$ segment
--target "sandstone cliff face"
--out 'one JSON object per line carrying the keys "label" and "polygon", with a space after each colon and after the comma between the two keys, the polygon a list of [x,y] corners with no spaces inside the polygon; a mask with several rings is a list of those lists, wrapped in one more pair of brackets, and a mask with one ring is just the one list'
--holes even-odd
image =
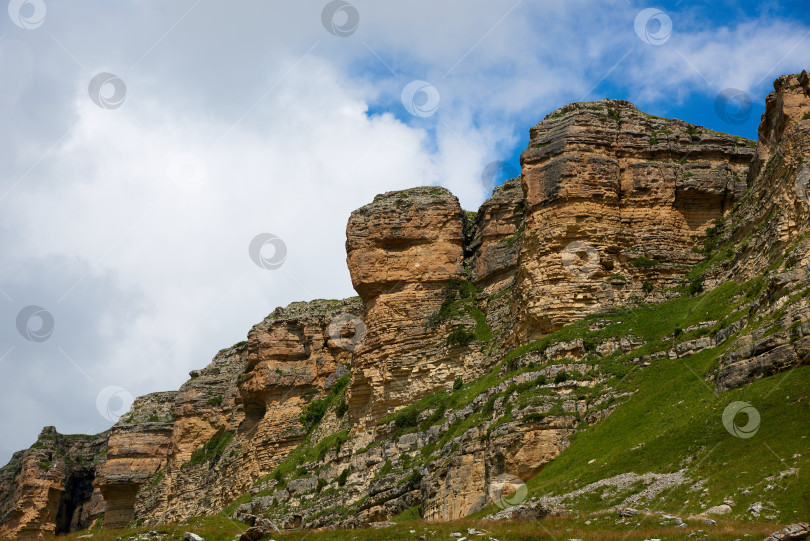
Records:
{"label": "sandstone cliff face", "polygon": [[525,199],[519,178],[509,180],[494,189],[492,196],[483,203],[468,228],[468,237],[465,248],[465,255],[469,254],[472,280],[487,292],[496,292],[513,284],[517,264],[524,221]]}
{"label": "sandstone cliff face", "polygon": [[359,299],[297,303],[275,311],[250,331],[246,341],[221,351],[176,392],[147,394],[107,433],[80,444],[59,435],[57,444],[22,451],[0,473],[0,535],[37,535],[86,527],[104,513],[104,527],[167,522],[220,511],[240,496],[234,516],[250,523],[264,513],[284,527],[360,526],[418,505],[426,521],[461,519],[491,503],[500,476],[532,477],[564,450],[574,432],[609,416],[620,396],[592,360],[631,352],[642,344],[632,336],[587,345],[582,339],[552,342],[525,353],[505,353],[604,308],[670,299],[691,266],[704,258],[708,227],[715,226],[707,245],[736,240],[736,252],[703,278],[708,289],[726,280],[747,280],[766,270],[789,249],[746,317],[707,335],[631,361],[645,367],[662,355],[676,358],[720,344],[756,317],[773,316],[774,321],[740,337],[722,357],[715,384],[719,392],[806,361],[810,350],[810,300],[785,304],[786,295],[809,277],[808,205],[790,189],[801,186],[810,144],[806,75],[778,79],[763,121],[756,151],[752,142],[677,121],[648,116],[627,102],[609,100],[561,107],[532,129],[530,147],[522,155],[523,174],[499,187],[475,214],[464,212],[449,191],[433,186],[387,193],[352,214],[347,225],[347,262]]}
{"label": "sandstone cliff face", "polygon": [[16,453],[9,464],[0,470],[0,538],[26,537],[69,532],[91,526],[104,513],[104,501],[94,481],[98,471],[104,466],[108,432],[94,436],[63,436],[52,427],[46,427],[39,436],[37,441],[30,449]]}
{"label": "sandstone cliff face", "polygon": [[706,228],[729,209],[746,188],[745,180],[754,149],[751,141],[718,133],[677,120],[660,119],[641,112],[628,102],[604,100],[586,104],[576,103],[560,108],[531,130],[530,148],[522,154],[522,180],[526,201],[526,217],[517,282],[518,298],[513,315],[518,322],[518,343],[534,339],[597,310],[626,303],[632,296],[645,297],[644,281],[656,290],[674,286],[685,271],[683,266],[695,264],[702,258],[691,249],[702,245]]}
{"label": "sandstone cliff face", "polygon": [[766,273],[759,295],[744,321],[757,322],[754,330],[739,337],[722,360],[715,382],[718,392],[742,386],[752,381],[810,362],[810,301],[799,297],[810,280],[810,242],[806,236],[810,226],[810,102],[810,77],[806,71],[798,75],[782,76],[774,82],[774,91],[766,99],[766,110],[759,127],[759,141],[748,179],[749,188],[738,204],[718,228],[718,242],[731,242],[734,248],[725,261],[706,277],[708,285],[717,285],[730,280],[744,282]]}
{"label": "sandstone cliff face", "polygon": [[102,470],[99,481],[108,504],[105,526],[120,527],[133,521],[151,523],[176,521],[192,516],[217,512],[250,487],[252,481],[272,470],[282,458],[300,443],[305,432],[299,420],[303,407],[324,394],[346,370],[351,354],[352,326],[361,307],[358,298],[342,301],[317,301],[293,304],[284,309],[279,308],[250,331],[247,341],[221,351],[205,369],[192,371],[191,378],[175,393],[161,393],[140,399],[111,433],[107,464]]}
{"label": "sandstone cliff face", "polygon": [[463,277],[463,213],[457,199],[445,189],[434,187],[387,193],[376,197],[374,202],[352,213],[347,228],[347,262],[355,289],[364,301],[362,317],[367,331],[365,339],[358,347],[352,369],[349,405],[355,429],[367,427],[382,416],[439,388],[451,385],[454,378],[463,372],[463,362],[452,349],[441,345],[443,336],[426,326],[428,319],[442,305],[442,291],[451,279]]}

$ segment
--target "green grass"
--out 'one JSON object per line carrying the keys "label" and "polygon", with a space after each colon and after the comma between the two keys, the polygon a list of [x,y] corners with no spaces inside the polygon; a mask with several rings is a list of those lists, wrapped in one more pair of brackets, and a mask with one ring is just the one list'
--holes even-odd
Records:
{"label": "green grass", "polygon": [[641,256],[636,258],[629,261],[630,265],[631,265],[637,268],[651,268],[656,266],[659,264],[658,261]]}
{"label": "green grass", "polygon": [[191,466],[207,462],[212,462],[219,458],[219,457],[227,446],[234,439],[234,433],[229,431],[217,432],[211,439],[202,446],[194,451],[189,461],[181,467]]}
{"label": "green grass", "polygon": [[[302,412],[299,417],[300,423],[308,430],[312,430],[321,420],[329,408],[336,400],[340,401],[338,405],[346,403],[342,401],[346,390],[350,381],[350,374],[346,374],[337,380],[323,399],[314,400],[302,408]],[[339,409],[345,414],[346,409],[341,405]]]}
{"label": "green grass", "polygon": [[418,506],[414,506],[404,511],[395,517],[394,516],[393,521],[398,523],[412,521],[417,521],[421,519],[420,510]]}
{"label": "green grass", "polygon": [[[744,522],[720,518],[716,526],[706,526],[690,520],[687,529],[660,525],[660,517],[638,517],[619,524],[613,516],[583,515],[576,514],[564,517],[550,517],[541,522],[527,521],[484,521],[471,518],[447,523],[426,523],[418,518],[418,508],[409,508],[395,518],[396,525],[380,529],[372,529],[309,531],[290,531],[272,535],[272,539],[290,541],[412,541],[423,535],[428,539],[452,539],[451,533],[458,532],[465,536],[468,528],[486,532],[487,536],[475,536],[470,539],[486,539],[492,537],[502,541],[524,541],[578,539],[589,541],[639,541],[656,537],[663,539],[690,539],[689,534],[702,529],[712,540],[729,541],[737,539],[763,539],[782,525]],[[245,524],[219,515],[203,517],[193,517],[182,523],[117,530],[93,530],[93,541],[125,541],[150,531],[158,531],[164,541],[182,541],[184,532],[194,532],[208,541],[231,541],[249,527]],[[87,535],[87,530],[59,536],[66,541],[79,541],[79,536]]]}
{"label": "green grass", "polygon": [[447,344],[451,346],[454,345],[463,346],[467,345],[476,339],[476,333],[462,326],[456,328],[448,335]]}
{"label": "green grass", "polygon": [[[648,505],[652,508],[675,512],[687,502],[687,512],[699,512],[730,497],[744,501],[735,491],[743,478],[734,472],[756,471],[746,482],[753,488],[767,476],[788,469],[784,462],[769,460],[765,453],[791,457],[807,445],[801,427],[810,426],[807,406],[801,401],[788,412],[789,397],[801,396],[801,389],[810,387],[810,367],[794,371],[776,391],[779,376],[759,381],[748,387],[717,397],[707,377],[715,371],[719,354],[732,342],[681,360],[660,359],[645,369],[632,359],[671,348],[675,343],[709,334],[744,316],[749,302],[757,297],[767,282],[762,277],[741,285],[730,281],[704,294],[694,291],[663,303],[645,305],[588,316],[539,340],[513,349],[490,373],[474,381],[436,392],[380,420],[377,425],[392,424],[392,431],[379,432],[387,440],[440,423],[448,410],[461,409],[482,393],[521,372],[536,368],[515,362],[524,354],[542,352],[553,343],[581,338],[589,355],[582,361],[593,366],[583,374],[567,369],[556,376],[555,383],[603,378],[592,387],[574,387],[568,397],[588,401],[602,397],[608,388],[628,394],[623,398],[610,400],[593,409],[618,406],[606,420],[571,435],[571,445],[528,484],[535,494],[563,494],[591,482],[629,471],[671,473],[686,467],[693,480],[704,479],[711,492],[705,498],[682,487],[669,490]],[[509,421],[544,422],[550,417],[569,416],[582,421],[578,413],[564,410],[562,402],[543,377],[516,385],[490,397],[478,411],[463,419],[457,419],[438,440],[423,446],[417,456],[404,458],[396,471],[414,469],[434,458],[435,453],[470,428],[493,419],[495,399],[509,395],[510,399],[489,430]],[[752,441],[730,437],[721,422],[723,409],[731,400],[746,400],[770,414],[773,432],[767,444],[751,449]],[[341,445],[349,435],[344,433],[328,437],[314,446],[305,441],[269,476],[283,481],[301,465],[324,457],[328,449]],[[810,491],[789,479],[779,486],[780,520],[793,520],[796,514],[810,512],[810,503],[795,505],[789,501],[810,502]],[[645,345],[625,354],[619,352],[600,358],[594,354],[597,345],[609,338],[633,336]],[[700,279],[714,265],[728,257],[728,246],[715,250],[687,276],[686,285]],[[448,310],[471,306],[475,295],[460,283],[446,290],[451,300],[444,305]],[[582,510],[604,509],[606,503],[589,496],[576,504]],[[709,320],[719,321],[710,328],[685,332],[681,330]],[[522,418],[512,414],[529,406],[542,408]],[[644,487],[640,486],[610,497],[618,501]],[[657,263],[636,257],[637,267],[646,268]],[[791,301],[810,293],[810,288],[791,294]],[[753,492],[752,498],[773,500],[773,495]],[[744,333],[766,323],[759,320],[750,322]],[[386,463],[378,476],[393,471],[393,464]],[[757,468],[747,466],[747,457],[755,457]],[[769,316],[768,323],[779,317],[779,313]],[[780,418],[788,420],[784,427],[776,420]],[[806,462],[796,465],[806,470]],[[353,508],[339,511],[351,514]]]}
{"label": "green grass", "polygon": [[[779,490],[765,492],[763,479],[792,467],[808,468],[806,429],[810,424],[810,408],[806,398],[802,403],[796,401],[810,386],[810,366],[755,382],[746,387],[716,397],[701,376],[714,366],[714,351],[707,350],[686,360],[661,360],[653,368],[632,374],[624,384],[637,390],[636,394],[605,420],[574,435],[571,440],[571,446],[529,483],[531,491],[538,494],[564,493],[592,482],[630,471],[641,474],[647,472],[670,473],[690,464],[689,470],[692,480],[705,479],[711,494],[701,502],[696,493],[689,494],[676,492],[649,504],[650,508],[673,511],[683,507],[685,512],[696,513],[732,497],[741,511],[749,504],[764,499],[774,502],[779,521],[789,521],[810,515],[810,486],[796,478],[779,484]],[[740,439],[728,433],[722,423],[723,410],[732,401],[749,401],[761,414],[761,425],[756,435],[749,439]],[[748,498],[736,491],[748,487],[760,487]],[[806,455],[798,459],[791,459],[797,453]]]}
{"label": "green grass", "polygon": [[467,312],[471,315],[476,322],[475,332],[474,330],[475,339],[482,342],[488,342],[493,338],[493,334],[488,324],[487,323],[485,314],[475,306],[467,305],[466,308]]}

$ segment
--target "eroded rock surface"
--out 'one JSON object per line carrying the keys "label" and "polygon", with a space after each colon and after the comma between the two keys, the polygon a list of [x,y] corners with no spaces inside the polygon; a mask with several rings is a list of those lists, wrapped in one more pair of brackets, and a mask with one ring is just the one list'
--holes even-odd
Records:
{"label": "eroded rock surface", "polygon": [[[498,187],[476,213],[462,211],[457,199],[444,188],[424,187],[383,194],[352,214],[347,225],[347,263],[358,298],[292,304],[278,309],[250,330],[247,340],[219,352],[207,367],[194,371],[178,391],[143,396],[110,432],[92,437],[62,436],[48,428],[32,448],[18,453],[0,473],[0,536],[40,535],[84,528],[104,517],[104,527],[171,522],[228,509],[257,532],[282,528],[357,527],[387,520],[417,505],[425,520],[442,521],[464,517],[494,502],[493,491],[503,474],[529,480],[565,449],[575,431],[606,419],[627,394],[614,391],[592,358],[629,353],[645,344],[635,336],[614,337],[594,345],[580,338],[561,340],[506,358],[506,352],[602,309],[671,299],[689,269],[721,242],[736,242],[731,253],[702,278],[706,289],[768,273],[746,313],[730,322],[706,321],[682,331],[695,335],[626,361],[646,367],[663,358],[677,359],[732,342],[720,357],[714,383],[718,393],[806,362],[810,354],[810,300],[795,297],[798,286],[810,278],[810,209],[802,183],[810,149],[808,76],[804,74],[777,79],[760,128],[760,144],[678,121],[651,117],[627,102],[608,100],[564,106],[532,129],[530,147],[522,155],[522,174]],[[642,495],[688,480],[679,473],[650,479]],[[627,473],[610,482],[623,486],[641,480]],[[740,330],[760,318],[764,324],[743,335]],[[485,375],[487,385],[465,386]]]}
{"label": "eroded rock surface", "polygon": [[347,262],[354,287],[365,303],[362,316],[367,332],[365,339],[358,347],[353,365],[349,404],[355,430],[367,427],[384,415],[437,389],[451,385],[454,378],[464,372],[464,362],[452,348],[442,347],[440,331],[426,326],[431,315],[438,311],[443,301],[443,290],[451,279],[464,277],[463,233],[464,215],[456,197],[443,188],[426,187],[379,195],[372,203],[353,212],[347,226]]}
{"label": "eroded rock surface", "polygon": [[26,537],[69,532],[90,527],[104,512],[105,504],[96,482],[99,470],[104,467],[108,431],[95,436],[66,436],[58,433],[54,427],[45,427],[31,448],[15,453],[10,463],[0,470],[0,538]]}
{"label": "eroded rock surface", "polygon": [[526,200],[526,221],[521,248],[514,318],[519,321],[517,331],[521,342],[534,339],[597,310],[623,304],[632,296],[649,297],[643,286],[646,281],[655,291],[676,285],[688,266],[697,263],[702,257],[692,249],[702,247],[708,225],[725,213],[743,193],[749,164],[754,153],[753,142],[675,120],[651,117],[625,101],[603,100],[598,102],[570,104],[553,112],[531,131],[530,147],[522,155],[522,182]]}

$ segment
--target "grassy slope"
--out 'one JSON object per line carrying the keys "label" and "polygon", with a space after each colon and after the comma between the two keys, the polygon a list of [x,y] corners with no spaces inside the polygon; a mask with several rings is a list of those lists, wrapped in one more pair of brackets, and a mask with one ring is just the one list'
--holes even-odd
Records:
{"label": "grassy slope", "polygon": [[[643,488],[640,483],[627,492],[604,500],[598,494],[565,503],[574,511],[570,517],[548,519],[540,523],[494,523],[477,520],[492,508],[468,520],[449,524],[426,524],[406,514],[396,526],[379,530],[328,532],[296,532],[273,536],[278,539],[410,539],[420,535],[444,537],[470,527],[485,529],[500,540],[550,538],[613,539],[680,538],[696,529],[704,529],[711,539],[737,539],[748,533],[760,538],[788,523],[810,518],[810,484],[808,480],[810,409],[810,366],[754,382],[744,388],[717,395],[707,377],[717,366],[719,356],[732,341],[683,359],[660,359],[643,368],[631,359],[672,347],[676,343],[707,335],[741,317],[748,302],[757,296],[764,285],[762,279],[743,284],[728,283],[698,297],[684,295],[669,302],[590,317],[562,329],[540,341],[522,346],[503,358],[508,363],[528,352],[542,350],[550,343],[579,337],[596,344],[612,337],[634,336],[646,344],[624,356],[619,353],[601,358],[590,356],[585,360],[607,378],[606,385],[620,392],[633,392],[608,418],[573,435],[570,446],[528,484],[532,496],[564,494],[598,480],[629,472],[671,473],[684,468],[692,481],[702,480],[707,491],[690,491],[686,485],[663,492],[658,499],[638,506],[686,516],[731,498],[736,502],[734,516],[710,527],[692,522],[686,530],[660,525],[660,518],[635,518],[622,525],[598,511]],[[208,540],[231,539],[247,527],[220,515],[189,520],[189,524],[153,528],[179,540],[183,531],[196,531]],[[729,435],[722,423],[722,411],[731,401],[749,401],[761,414],[760,430],[749,440]],[[493,373],[465,385],[462,390],[426,398],[406,409],[430,409],[441,403],[442,409],[461,407],[485,389],[505,379]],[[771,508],[756,522],[739,522],[754,501],[767,502]],[[149,528],[135,530],[94,532],[94,540],[106,541]],[[693,324],[717,319],[713,328],[680,333]],[[294,452],[312,459],[320,446],[303,446]],[[764,478],[796,467],[799,473],[769,482]],[[519,400],[541,392],[530,386],[520,390]],[[754,319],[742,333],[768,323]],[[464,426],[449,431],[457,436]],[[745,497],[741,491],[747,488],[752,493]],[[300,462],[291,456],[290,466]],[[81,531],[65,537],[77,538]],[[599,330],[591,328],[599,320]]]}
{"label": "grassy slope", "polygon": [[[425,523],[421,521],[402,521],[391,527],[380,529],[350,530],[316,532],[304,531],[273,535],[272,539],[296,541],[307,539],[317,541],[333,541],[353,540],[360,541],[413,540],[422,535],[427,539],[451,539],[450,533],[457,532],[467,535],[467,528],[474,528],[486,532],[486,536],[468,536],[468,539],[487,539],[491,536],[501,541],[558,540],[571,538],[598,541],[642,540],[654,537],[662,539],[684,539],[693,531],[702,530],[710,536],[697,538],[730,541],[741,538],[746,534],[752,535],[754,539],[765,537],[779,526],[764,524],[755,524],[728,520],[720,521],[714,526],[695,526],[686,528],[666,527],[660,525],[658,519],[641,519],[623,524],[604,519],[594,520],[581,517],[564,518],[550,518],[540,522],[495,522],[469,519],[450,523]],[[193,532],[203,537],[206,541],[231,541],[246,528],[244,524],[218,516],[191,519],[186,523],[147,528],[93,531],[92,541],[121,541],[137,537],[141,533],[155,531],[162,536],[147,538],[162,541],[182,541],[184,532]],[[73,541],[89,532],[75,532],[59,538],[67,541]]]}
{"label": "grassy slope", "polygon": [[[615,375],[610,385],[619,391],[631,391],[634,395],[603,421],[572,436],[571,446],[527,484],[533,496],[564,494],[595,481],[627,472],[671,473],[685,468],[692,480],[704,479],[708,492],[702,495],[683,486],[666,492],[647,507],[686,514],[697,513],[731,498],[736,502],[735,515],[743,518],[750,503],[771,502],[772,512],[762,513],[783,522],[810,518],[810,483],[807,476],[810,465],[810,366],[754,382],[744,388],[717,395],[707,377],[717,366],[719,356],[734,340],[727,340],[724,345],[681,359],[661,359],[644,368],[626,364],[628,360],[710,332],[740,318],[742,308],[762,287],[761,280],[742,285],[728,283],[698,297],[683,296],[672,301],[605,316],[594,316],[570,326],[541,341],[521,348],[524,352],[558,340],[579,337],[597,341],[612,336],[637,336],[648,344],[626,355],[594,361],[602,372]],[[761,414],[760,430],[750,439],[735,438],[723,427],[722,412],[733,401],[750,402]],[[573,508],[589,511],[607,507],[605,500],[593,499],[575,502]],[[709,329],[684,333],[673,339],[676,329],[684,329],[700,321],[719,321]],[[799,473],[771,483],[763,479],[795,467]],[[597,318],[615,323],[593,333],[588,328]],[[768,322],[754,320],[744,332]],[[746,487],[752,493],[746,497],[742,492]],[[632,491],[612,502],[617,504]],[[744,424],[745,416],[737,419]]]}

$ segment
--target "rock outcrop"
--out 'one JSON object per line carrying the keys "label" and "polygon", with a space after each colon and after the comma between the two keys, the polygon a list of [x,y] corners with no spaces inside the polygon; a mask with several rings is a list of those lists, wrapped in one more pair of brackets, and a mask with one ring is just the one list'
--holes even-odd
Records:
{"label": "rock outcrop", "polygon": [[706,228],[729,209],[745,190],[748,167],[754,154],[753,141],[716,132],[681,121],[664,119],[645,114],[626,101],[604,100],[590,103],[574,103],[554,111],[532,130],[529,148],[521,154],[523,190],[526,197],[526,217],[517,282],[517,300],[513,314],[517,324],[518,343],[535,339],[595,311],[627,303],[633,297],[650,297],[652,292],[672,287],[702,257],[692,249],[702,247]]}
{"label": "rock outcrop", "polygon": [[[620,390],[595,360],[603,358],[652,369],[659,358],[679,359],[723,345],[713,378],[718,393],[806,362],[810,354],[810,300],[797,296],[798,286],[810,278],[810,205],[806,183],[810,183],[810,105],[807,73],[778,79],[761,125],[759,144],[682,122],[649,116],[627,102],[612,100],[572,104],[557,110],[531,130],[531,145],[522,155],[522,174],[498,187],[476,213],[464,212],[451,192],[435,186],[385,193],[351,215],[347,227],[347,263],[358,298],[292,304],[278,309],[250,330],[246,341],[220,351],[206,368],[193,371],[179,390],[142,396],[110,431],[93,437],[63,436],[48,428],[30,450],[20,451],[0,473],[0,537],[53,534],[102,524],[106,527],[172,522],[225,510],[251,527],[249,538],[275,528],[355,527],[389,519],[416,505],[425,520],[442,521],[465,517],[498,500],[509,478],[517,485],[537,474],[566,449],[575,433],[608,417],[632,391]],[[631,334],[590,341],[582,337],[548,338],[549,333],[600,311],[660,301],[758,277],[763,281],[744,313],[730,321],[704,321],[661,340],[656,349]],[[606,324],[600,314],[581,324],[599,332]],[[701,261],[706,271],[696,277],[694,267]]]}
{"label": "rock outcrop", "polygon": [[383,416],[440,388],[445,388],[464,372],[464,359],[459,357],[457,349],[443,346],[439,330],[427,325],[430,316],[439,310],[443,300],[443,291],[452,278],[461,279],[464,275],[463,261],[464,215],[456,197],[443,188],[432,187],[387,193],[376,197],[374,202],[353,212],[347,226],[347,262],[354,287],[364,302],[362,318],[366,328],[365,340],[358,345],[352,371],[349,406],[356,429],[366,428]]}
{"label": "rock outcrop", "polygon": [[774,82],[774,91],[766,99],[766,110],[759,127],[759,140],[747,183],[750,187],[732,211],[717,228],[718,241],[733,244],[734,248],[725,261],[705,278],[714,285],[733,280],[743,282],[767,274],[761,285],[759,295],[746,320],[760,319],[764,324],[753,332],[738,337],[722,360],[715,383],[718,392],[740,387],[752,381],[810,362],[810,302],[803,297],[790,302],[790,296],[803,289],[810,280],[810,240],[806,237],[810,226],[810,76],[806,71],[798,75],[782,76]]}
{"label": "rock outcrop", "polygon": [[63,533],[88,528],[98,520],[103,520],[105,502],[95,481],[106,460],[108,431],[95,436],[66,436],[58,433],[54,427],[45,427],[36,441],[29,449],[15,453],[10,463],[0,470],[0,538],[11,538]]}

